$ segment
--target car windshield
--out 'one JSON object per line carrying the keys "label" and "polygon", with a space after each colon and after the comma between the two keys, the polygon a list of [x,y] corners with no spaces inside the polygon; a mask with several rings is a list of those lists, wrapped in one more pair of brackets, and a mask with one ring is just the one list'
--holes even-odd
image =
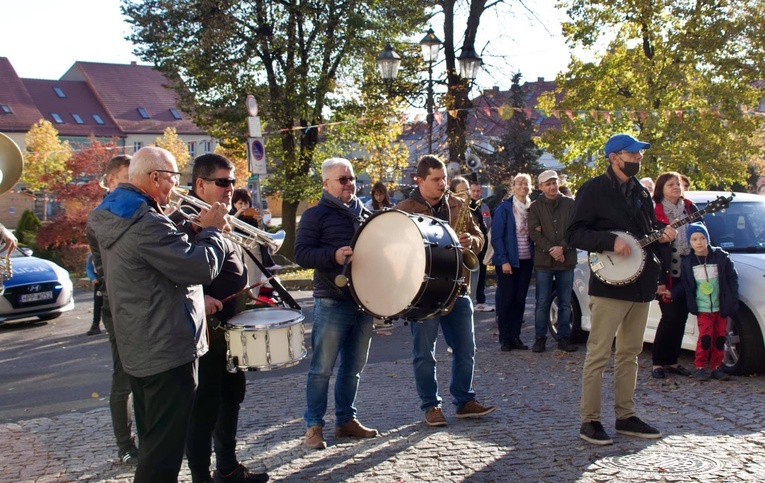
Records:
{"label": "car windshield", "polygon": [[18,248],[16,248],[11,254],[11,258],[18,258],[27,257],[28,255],[23,252]]}
{"label": "car windshield", "polygon": [[[729,252],[765,252],[765,199],[761,202],[732,202],[726,210],[712,214],[704,214],[704,222],[709,232],[713,246],[718,246]],[[696,204],[700,209],[704,207],[705,203]]]}

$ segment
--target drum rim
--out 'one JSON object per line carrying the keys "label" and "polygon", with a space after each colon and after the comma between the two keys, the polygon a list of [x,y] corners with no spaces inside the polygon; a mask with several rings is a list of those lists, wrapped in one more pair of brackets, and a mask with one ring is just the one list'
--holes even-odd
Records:
{"label": "drum rim", "polygon": [[[306,319],[301,310],[291,308],[279,307],[263,307],[261,308],[250,309],[240,312],[224,323],[223,328],[227,330],[239,329],[244,330],[277,329],[294,325],[302,322]],[[297,313],[298,317],[297,318],[275,323],[267,324],[242,325],[240,324],[232,323],[232,320],[241,315],[248,312],[259,311],[272,311],[274,310],[287,311]]]}

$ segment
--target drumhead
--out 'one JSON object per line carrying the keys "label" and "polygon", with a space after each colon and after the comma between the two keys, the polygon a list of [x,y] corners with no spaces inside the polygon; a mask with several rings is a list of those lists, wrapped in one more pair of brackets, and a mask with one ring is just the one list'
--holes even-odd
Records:
{"label": "drumhead", "polygon": [[303,320],[303,316],[301,311],[295,309],[276,307],[266,307],[243,311],[227,321],[228,325],[234,328],[249,329],[247,328],[266,329],[271,329],[283,326],[292,325]]}
{"label": "drumhead", "polygon": [[350,265],[350,286],[358,303],[370,314],[382,317],[393,317],[406,310],[420,290],[426,271],[426,251],[424,247],[425,239],[416,221],[416,215],[410,215],[398,210],[389,210],[378,213],[371,217],[362,225],[352,241],[353,259]]}

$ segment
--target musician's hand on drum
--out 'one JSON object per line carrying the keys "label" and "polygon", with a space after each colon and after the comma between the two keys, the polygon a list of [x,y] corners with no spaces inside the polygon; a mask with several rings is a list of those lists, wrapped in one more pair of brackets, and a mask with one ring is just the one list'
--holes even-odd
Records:
{"label": "musician's hand on drum", "polygon": [[662,235],[658,241],[661,243],[670,243],[674,241],[677,235],[677,230],[670,225],[669,225],[664,228]]}
{"label": "musician's hand on drum", "polygon": [[511,274],[513,273],[511,264],[509,263],[504,263],[502,266],[502,273],[507,274]]}
{"label": "musician's hand on drum", "polygon": [[223,309],[223,305],[221,301],[212,297],[208,295],[204,295],[205,303],[205,311],[206,315],[212,315]]}
{"label": "musician's hand on drum", "polygon": [[208,210],[202,209],[198,217],[198,223],[202,228],[206,228],[212,226],[222,230],[227,226],[226,217],[228,210],[225,204],[217,202],[210,206]]}
{"label": "musician's hand on drum", "polygon": [[626,256],[630,254],[631,250],[628,242],[621,238],[617,237],[614,244],[614,252],[619,255]]}
{"label": "musician's hand on drum", "polygon": [[348,257],[348,262],[352,261],[353,249],[349,246],[345,246],[336,250],[335,255],[335,261],[340,265],[345,265],[346,261],[346,257]]}
{"label": "musician's hand on drum", "polygon": [[465,249],[470,249],[471,247],[472,241],[472,237],[473,236],[468,233],[462,233],[459,237],[459,241],[461,246]]}

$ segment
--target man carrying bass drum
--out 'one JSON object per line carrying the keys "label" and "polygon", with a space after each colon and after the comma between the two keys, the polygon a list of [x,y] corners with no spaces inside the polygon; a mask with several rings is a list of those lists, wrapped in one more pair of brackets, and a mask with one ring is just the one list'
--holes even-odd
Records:
{"label": "man carrying bass drum", "polygon": [[[644,271],[633,282],[617,286],[604,283],[591,273],[589,287],[591,317],[592,323],[583,370],[580,409],[581,422],[580,437],[593,444],[606,445],[614,443],[601,424],[601,393],[603,374],[611,356],[613,342],[616,337],[614,372],[614,398],[617,433],[648,439],[661,438],[661,433],[635,415],[634,395],[638,365],[638,356],[642,349],[650,302],[656,297],[660,267],[654,245],[648,245]],[[639,238],[647,235],[658,227],[650,194],[635,177],[639,171],[644,150],[649,148],[650,144],[639,141],[627,134],[618,134],[611,137],[605,145],[605,156],[609,164],[606,173],[585,183],[578,191],[566,236],[566,242],[570,246],[591,252],[613,251],[622,256],[629,255],[631,249],[627,242],[615,234],[612,230],[626,231]],[[673,227],[667,226],[658,242],[663,243],[671,242],[677,234]]]}
{"label": "man carrying bass drum", "polygon": [[313,351],[307,379],[305,420],[306,424],[305,447],[312,449],[326,449],[323,431],[327,403],[329,384],[335,362],[340,356],[340,364],[335,381],[335,437],[371,438],[377,436],[377,430],[365,427],[358,421],[355,403],[361,373],[367,361],[372,333],[372,317],[361,310],[354,300],[347,286],[339,287],[334,283],[335,277],[344,272],[353,255],[350,244],[356,230],[369,214],[355,194],[356,188],[352,165],[346,158],[329,158],[322,163],[323,193],[318,205],[307,210],[302,216],[298,227],[295,245],[295,261],[302,267],[314,269],[314,302],[311,340]]}
{"label": "man carrying bass drum", "polygon": [[[445,426],[447,422],[443,414],[436,375],[436,341],[440,325],[446,342],[453,351],[450,387],[457,418],[476,418],[484,416],[495,410],[494,406],[484,406],[477,401],[473,385],[475,357],[475,340],[473,318],[473,306],[468,293],[470,271],[463,266],[464,283],[450,313],[433,317],[410,324],[413,337],[413,363],[416,386],[421,402],[420,408],[425,414],[425,422],[431,426]],[[420,160],[417,170],[417,188],[411,192],[410,197],[397,205],[397,209],[411,213],[432,216],[453,224],[458,218],[464,201],[445,194],[447,178],[444,162],[434,155],[425,155]],[[475,253],[480,253],[485,242],[484,237],[471,215],[468,215],[468,232],[457,234],[463,249],[470,249]]]}

